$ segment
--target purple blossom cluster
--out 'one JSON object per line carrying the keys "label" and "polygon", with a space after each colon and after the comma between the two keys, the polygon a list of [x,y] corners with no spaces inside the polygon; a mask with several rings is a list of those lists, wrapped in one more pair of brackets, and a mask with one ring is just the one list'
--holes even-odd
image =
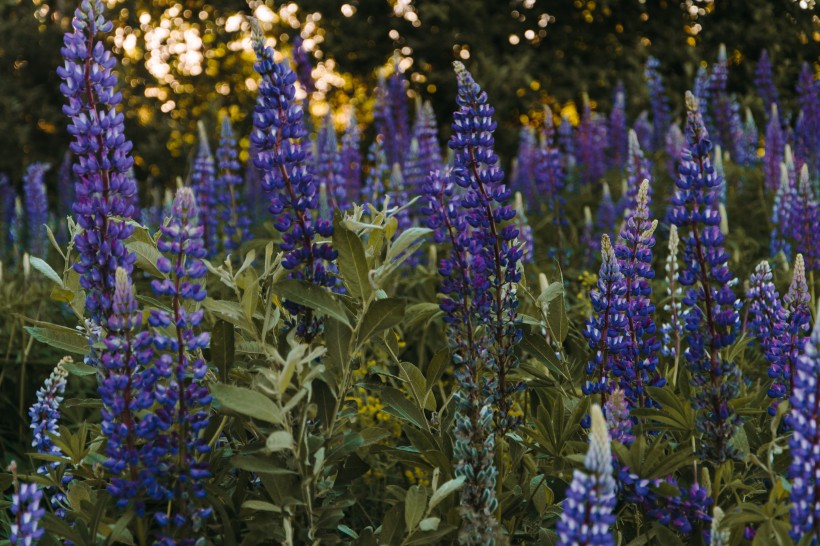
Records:
{"label": "purple blossom cluster", "polygon": [[27,167],[23,180],[23,188],[25,212],[27,227],[27,247],[29,254],[43,258],[46,250],[44,231],[43,226],[47,224],[49,211],[47,193],[44,176],[51,166],[47,163],[33,163]]}
{"label": "purple blossom cluster", "polygon": [[[670,109],[664,86],[662,77],[659,71],[660,66],[660,62],[657,58],[650,56],[647,60],[644,73],[647,84],[647,88],[652,114],[652,136],[648,148],[651,150],[657,150],[662,149],[664,142],[663,141],[666,131],[670,124]],[[642,141],[642,145],[647,146],[645,142]]]}
{"label": "purple blossom cluster", "polygon": [[[43,495],[43,491],[34,483],[18,483],[15,475],[15,492],[12,496],[11,507],[12,521],[10,527],[9,542],[11,546],[34,546],[45,535],[45,529],[40,527],[40,522],[45,514],[45,509],[40,507]],[[15,466],[12,462],[12,474]]]}
{"label": "purple blossom cluster", "polygon": [[730,443],[741,420],[729,407],[729,403],[738,393],[739,369],[726,359],[724,350],[734,342],[739,323],[739,305],[732,288],[736,281],[727,267],[728,256],[722,245],[724,236],[720,229],[720,215],[716,196],[721,180],[716,175],[710,159],[712,146],[698,108],[698,101],[691,93],[687,93],[687,146],[682,155],[670,217],[684,243],[683,262],[678,274],[678,282],[686,288],[682,302],[685,307],[684,319],[688,346],[683,354],[688,362],[693,388],[693,405],[697,412],[697,428],[701,436],[701,453],[710,460],[723,461],[733,456],[735,452]]}
{"label": "purple blossom cluster", "polygon": [[242,185],[243,181],[240,172],[241,166],[238,160],[237,142],[228,116],[223,116],[219,146],[216,153],[218,176],[216,180],[217,194],[220,206],[221,236],[224,248],[227,252],[236,251],[243,242],[251,238],[250,228],[251,220],[247,213],[247,207],[242,194]]}

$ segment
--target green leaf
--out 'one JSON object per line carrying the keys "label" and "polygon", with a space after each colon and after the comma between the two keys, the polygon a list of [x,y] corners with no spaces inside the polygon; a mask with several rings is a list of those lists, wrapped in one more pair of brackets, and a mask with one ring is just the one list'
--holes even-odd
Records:
{"label": "green leaf", "polygon": [[334,229],[332,238],[334,250],[338,252],[337,264],[343,280],[353,296],[363,301],[369,298],[372,292],[369,279],[369,267],[361,240],[354,232],[346,228],[341,221],[341,216],[337,213],[334,217]]}
{"label": "green leaf", "polygon": [[279,281],[275,286],[275,291],[283,298],[298,304],[311,308],[319,313],[333,318],[350,327],[350,324],[345,307],[326,290],[314,284],[305,281],[293,279]]}
{"label": "green leaf", "polygon": [[232,324],[251,334],[255,334],[255,328],[252,322],[246,317],[244,308],[239,303],[223,300],[216,300],[209,298],[205,298],[202,303],[203,307],[215,315],[219,318]]}
{"label": "green leaf", "polygon": [[563,279],[562,277],[553,284],[558,284],[561,288],[561,293],[551,299],[548,305],[548,326],[554,340],[561,343],[565,340],[569,330],[569,326],[565,302],[563,287]]}
{"label": "green leaf", "polygon": [[327,363],[326,368],[332,378],[334,390],[337,389],[345,369],[347,369],[349,362],[349,348],[352,332],[350,328],[341,322],[330,318],[324,324],[325,328],[324,337],[327,350],[325,359]]}
{"label": "green leaf", "polygon": [[278,475],[288,475],[295,474],[294,471],[282,466],[281,462],[271,457],[244,455],[236,455],[231,460],[231,465],[235,468],[259,474]]}
{"label": "green leaf", "polygon": [[281,508],[271,503],[265,501],[257,500],[248,500],[242,503],[242,508],[247,509],[258,511],[263,511],[281,513]]}
{"label": "green leaf", "polygon": [[559,376],[564,377],[565,375],[558,366],[559,362],[558,358],[554,350],[549,347],[544,337],[539,334],[524,329],[520,343],[521,348],[535,358],[544,364],[550,371]]}
{"label": "green leaf", "polygon": [[211,358],[212,363],[219,371],[219,375],[220,379],[223,383],[227,383],[229,373],[234,364],[235,352],[235,334],[233,325],[227,321],[217,319],[212,328],[210,348]]}
{"label": "green leaf", "polygon": [[282,424],[282,413],[269,398],[260,393],[247,388],[218,383],[211,385],[211,393],[214,399],[222,409],[274,424]]}
{"label": "green leaf", "polygon": [[413,485],[407,492],[405,499],[405,524],[408,531],[414,530],[421,520],[425,512],[427,503],[427,493],[425,488],[418,485]]}
{"label": "green leaf", "polygon": [[441,485],[431,496],[429,504],[429,508],[431,511],[439,504],[451,494],[459,490],[463,486],[465,479],[464,475],[450,480]]}
{"label": "green leaf", "polygon": [[62,279],[47,262],[37,257],[32,256],[30,259],[30,265],[60,287],[64,287]]}
{"label": "green leaf", "polygon": [[381,300],[377,300],[370,306],[362,319],[362,323],[360,327],[357,343],[360,346],[375,334],[399,324],[404,319],[406,303],[404,299],[388,298]]}
{"label": "green leaf", "polygon": [[288,432],[283,430],[281,431],[275,431],[269,435],[266,441],[266,448],[272,452],[290,450],[292,451],[294,447],[294,443],[292,435]]}
{"label": "green leaf", "polygon": [[420,429],[426,429],[426,419],[421,409],[405,398],[401,391],[388,387],[384,387],[381,393],[382,400],[386,405],[385,412],[414,425]]}
{"label": "green leaf", "polygon": [[127,248],[136,255],[136,266],[153,276],[159,278],[166,278],[166,275],[157,269],[156,265],[158,259],[163,256],[154,245],[141,241],[129,240],[125,243]]}
{"label": "green leaf", "polygon": [[97,369],[92,366],[79,362],[64,362],[63,366],[70,374],[80,376],[88,376],[97,374]]}
{"label": "green leaf", "polygon": [[65,352],[84,356],[90,354],[90,348],[87,338],[81,334],[76,330],[54,324],[36,321],[33,321],[36,326],[28,326],[24,328],[30,335],[38,341]]}
{"label": "green leaf", "polygon": [[415,243],[422,237],[433,231],[428,228],[415,227],[404,230],[391,245],[386,256],[386,261],[389,262],[393,260]]}

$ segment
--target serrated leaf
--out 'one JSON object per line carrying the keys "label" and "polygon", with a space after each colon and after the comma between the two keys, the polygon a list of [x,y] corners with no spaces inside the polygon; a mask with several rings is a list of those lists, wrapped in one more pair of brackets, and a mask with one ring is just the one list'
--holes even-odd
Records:
{"label": "serrated leaf", "polygon": [[35,269],[41,273],[47,278],[62,288],[65,286],[62,279],[47,262],[37,257],[32,256],[30,259],[30,265]]}
{"label": "serrated leaf", "polygon": [[211,385],[211,393],[218,406],[226,410],[274,424],[282,424],[282,413],[269,398],[262,394],[247,388],[218,383]]}
{"label": "serrated leaf", "polygon": [[90,354],[90,349],[87,338],[74,329],[53,324],[36,321],[36,326],[26,326],[25,329],[30,335],[38,341],[65,352],[84,356]]}
{"label": "serrated leaf", "polygon": [[427,493],[425,488],[419,485],[415,485],[409,488],[405,497],[405,523],[407,531],[415,529],[418,524],[421,520],[425,512],[427,503]]}
{"label": "serrated leaf", "polygon": [[404,300],[395,298],[386,298],[388,299],[378,300],[372,303],[362,319],[362,323],[359,332],[357,343],[360,346],[374,335],[398,324],[404,319],[406,305]]}
{"label": "serrated leaf", "polygon": [[343,305],[324,289],[311,283],[304,281],[293,279],[289,279],[281,281],[275,285],[275,292],[283,298],[293,302],[310,308],[319,313],[333,318],[348,326],[350,326],[346,311]]}
{"label": "serrated leaf", "polygon": [[363,301],[369,298],[372,292],[369,280],[369,267],[361,240],[354,232],[346,228],[341,221],[341,216],[337,213],[334,218],[333,247],[338,253],[337,262],[340,273],[347,287],[353,296]]}

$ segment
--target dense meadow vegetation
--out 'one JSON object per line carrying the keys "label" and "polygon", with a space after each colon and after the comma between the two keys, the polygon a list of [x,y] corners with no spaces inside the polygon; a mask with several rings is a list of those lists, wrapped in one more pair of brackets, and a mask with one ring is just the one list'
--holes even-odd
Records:
{"label": "dense meadow vegetation", "polygon": [[72,146],[56,169],[57,192],[46,190],[47,162],[27,165],[20,185],[0,174],[0,307],[2,311],[0,543],[98,545],[421,544],[709,545],[817,545],[820,536],[820,325],[815,327],[820,246],[820,78],[808,63],[784,94],[766,49],[759,52],[749,109],[728,88],[730,64],[725,47],[701,66],[689,90],[667,88],[662,62],[650,55],[639,72],[650,103],[640,116],[628,116],[625,85],[614,85],[608,112],[584,95],[576,109],[542,109],[525,119],[514,160],[501,162],[495,149],[496,111],[465,56],[452,64],[451,124],[409,86],[399,58],[375,89],[371,125],[351,102],[342,117],[306,115],[316,83],[311,58],[298,40],[287,52],[274,48],[263,21],[247,18],[256,74],[249,151],[228,116],[202,120],[188,175],[158,199],[134,175],[134,144],[126,135],[117,59],[110,49],[113,26],[101,0],[83,0],[64,36],[58,75]]}

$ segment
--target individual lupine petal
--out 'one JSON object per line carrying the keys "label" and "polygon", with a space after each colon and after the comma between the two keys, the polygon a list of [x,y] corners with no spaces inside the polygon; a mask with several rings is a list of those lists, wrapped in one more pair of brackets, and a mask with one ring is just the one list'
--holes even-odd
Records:
{"label": "individual lupine petal", "polygon": [[807,536],[817,536],[820,532],[820,520],[817,513],[817,492],[820,488],[820,478],[816,470],[820,464],[820,421],[817,410],[820,399],[820,321],[816,321],[810,338],[804,347],[805,353],[799,356],[796,362],[794,386],[791,396],[790,424],[794,430],[789,442],[791,462],[789,470],[789,478],[791,482],[791,499],[792,503],[790,523],[791,527],[790,535],[797,542]]}
{"label": "individual lupine petal", "polygon": [[16,466],[13,462],[8,469],[13,474],[16,491],[12,496],[11,509],[12,519],[9,531],[9,543],[13,546],[35,546],[44,535],[46,529],[40,528],[40,522],[45,514],[45,509],[39,506],[42,501],[43,491],[34,483],[19,483],[16,479]]}
{"label": "individual lupine petal", "polygon": [[73,210],[82,230],[75,236],[74,245],[79,257],[73,267],[80,275],[80,285],[86,292],[86,307],[94,324],[102,325],[110,315],[115,281],[115,271],[119,267],[131,272],[136,257],[123,243],[133,233],[133,226],[123,220],[134,216],[138,188],[128,173],[133,163],[130,153],[133,145],[124,137],[124,115],[116,109],[123,96],[115,90],[118,77],[112,72],[117,61],[97,38],[97,34],[110,32],[113,24],[103,16],[104,7],[101,0],[85,0],[75,11],[71,32],[65,33],[62,51],[65,62],[57,71],[64,84],[59,87],[69,102],[62,110],[70,119],[68,130],[74,137],[70,147],[75,156],[74,172],[78,179]]}
{"label": "individual lupine petal", "polygon": [[[330,220],[318,218],[318,187],[307,164],[303,140],[306,134],[301,106],[293,101],[296,76],[286,63],[275,63],[273,49],[264,46],[264,35],[257,21],[252,20],[252,44],[257,57],[254,67],[261,77],[254,117],[254,130],[250,140],[257,147],[255,165],[265,173],[261,184],[270,197],[270,210],[275,216],[275,228],[282,233],[281,248],[284,252],[283,265],[291,278],[299,278],[322,287],[334,287],[336,280],[328,267],[337,255],[328,242],[316,242],[316,235],[327,238],[332,236],[333,228]],[[296,329],[302,338],[310,340],[321,332],[321,323],[312,312],[292,302],[286,302],[287,309],[297,317]]]}
{"label": "individual lupine petal", "polygon": [[45,174],[51,167],[49,163],[34,163],[27,167],[23,180],[23,191],[25,199],[25,212],[27,227],[27,248],[30,254],[37,257],[43,257],[46,250],[45,241],[47,240],[43,232],[43,227],[48,221],[48,203],[46,187],[44,178]]}
{"label": "individual lupine petal", "polygon": [[668,99],[665,90],[662,77],[659,71],[660,66],[660,62],[657,58],[650,56],[647,61],[644,72],[651,104],[652,116],[652,135],[651,144],[647,147],[651,150],[658,150],[662,148],[664,144],[663,140],[667,129],[670,124],[670,111]]}
{"label": "individual lupine petal", "polygon": [[599,405],[595,404],[591,409],[591,428],[589,449],[585,458],[585,471],[575,470],[564,504],[564,510],[556,529],[561,544],[566,546],[605,545],[615,545],[611,529],[616,519],[613,512],[617,501],[616,494],[616,484],[613,474],[611,447],[607,424]]}
{"label": "individual lupine petal", "polygon": [[[197,536],[204,519],[208,518],[212,509],[204,504],[205,480],[210,476],[207,460],[201,456],[211,451],[202,433],[208,424],[211,396],[204,380],[208,370],[207,364],[201,357],[201,350],[209,346],[210,334],[199,331],[203,316],[203,310],[190,310],[207,295],[202,281],[207,272],[202,260],[205,254],[202,227],[197,225],[197,207],[192,189],[184,187],[178,190],[174,202],[173,215],[161,228],[161,234],[157,244],[159,250],[168,254],[158,260],[157,268],[168,273],[169,279],[152,281],[152,287],[156,296],[168,296],[171,300],[170,310],[154,309],[148,323],[158,330],[154,334],[155,374],[158,378],[156,407],[152,408],[153,418],[159,431],[151,439],[150,446],[164,457],[148,494],[156,501],[172,499],[170,521],[164,511],[154,517],[164,528],[162,537],[179,536],[179,532],[168,529],[169,521],[177,528],[185,528],[187,537]],[[194,544],[192,538],[182,544]],[[171,324],[170,335],[164,333]]]}

